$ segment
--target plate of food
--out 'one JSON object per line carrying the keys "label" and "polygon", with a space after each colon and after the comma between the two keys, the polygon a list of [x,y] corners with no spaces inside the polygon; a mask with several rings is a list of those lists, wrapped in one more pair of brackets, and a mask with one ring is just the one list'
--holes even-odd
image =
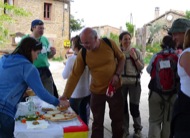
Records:
{"label": "plate of food", "polygon": [[44,118],[47,120],[54,122],[67,121],[73,120],[73,119],[77,117],[76,113],[72,112],[55,112],[53,113],[52,111],[48,111],[45,115],[44,113]]}
{"label": "plate of food", "polygon": [[49,124],[48,121],[42,120],[36,120],[34,121],[26,121],[27,129],[36,129],[43,128],[41,129],[46,128],[50,125]]}

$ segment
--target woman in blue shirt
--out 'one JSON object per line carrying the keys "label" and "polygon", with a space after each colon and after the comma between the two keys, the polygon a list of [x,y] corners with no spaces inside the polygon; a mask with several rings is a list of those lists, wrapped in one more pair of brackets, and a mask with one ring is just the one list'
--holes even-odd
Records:
{"label": "woman in blue shirt", "polygon": [[2,56],[0,60],[0,137],[10,138],[13,137],[14,128],[15,122],[14,117],[17,109],[17,105],[20,101],[27,88],[30,87],[35,93],[38,96],[43,100],[55,106],[61,105],[62,106],[69,106],[68,104],[60,100],[59,100],[53,96],[44,88],[42,83],[40,79],[39,73],[35,66],[34,67],[33,62],[37,59],[38,55],[41,51],[42,47],[42,44],[35,39],[31,37],[27,37],[21,41],[20,46],[15,49],[12,54]]}

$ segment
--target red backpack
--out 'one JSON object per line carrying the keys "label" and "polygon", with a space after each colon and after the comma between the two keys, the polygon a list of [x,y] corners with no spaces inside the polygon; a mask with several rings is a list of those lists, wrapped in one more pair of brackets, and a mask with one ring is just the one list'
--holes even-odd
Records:
{"label": "red backpack", "polygon": [[161,53],[158,53],[153,63],[152,62],[151,80],[149,84],[149,89],[153,91],[158,92],[162,94],[167,94],[174,93],[176,92],[177,80],[177,67],[178,57],[176,53],[168,52],[170,53],[159,52]]}

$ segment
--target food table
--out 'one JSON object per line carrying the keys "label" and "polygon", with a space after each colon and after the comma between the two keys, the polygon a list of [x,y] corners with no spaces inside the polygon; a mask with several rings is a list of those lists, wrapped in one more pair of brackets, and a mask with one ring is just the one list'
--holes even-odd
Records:
{"label": "food table", "polygon": [[14,134],[15,138],[88,138],[88,127],[84,124],[78,116],[77,118],[70,121],[64,122],[49,122],[49,126],[48,127],[43,129],[44,128],[38,129],[27,129],[26,124],[21,123],[20,121],[16,121],[15,124],[15,130]]}
{"label": "food table", "polygon": [[[17,138],[88,138],[88,128],[86,124],[79,118],[81,117],[76,116],[75,118],[68,120],[60,121],[42,120],[37,120],[39,123],[39,125],[33,125],[31,122],[33,121],[27,121],[24,123],[19,120],[15,121],[15,126],[14,137]],[[21,110],[17,109],[19,110],[16,112],[20,113]],[[24,108],[20,108],[22,109]],[[70,109],[71,111],[71,108]]]}

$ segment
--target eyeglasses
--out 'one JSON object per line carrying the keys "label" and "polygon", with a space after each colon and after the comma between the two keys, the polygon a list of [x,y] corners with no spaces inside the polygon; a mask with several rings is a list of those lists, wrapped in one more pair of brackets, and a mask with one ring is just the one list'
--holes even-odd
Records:
{"label": "eyeglasses", "polygon": [[91,39],[87,39],[89,40],[84,43],[80,42],[78,43],[82,46],[88,46],[94,42],[96,40],[93,38],[89,38]]}
{"label": "eyeglasses", "polygon": [[83,46],[91,44],[88,42],[83,43],[79,42],[80,45]]}

